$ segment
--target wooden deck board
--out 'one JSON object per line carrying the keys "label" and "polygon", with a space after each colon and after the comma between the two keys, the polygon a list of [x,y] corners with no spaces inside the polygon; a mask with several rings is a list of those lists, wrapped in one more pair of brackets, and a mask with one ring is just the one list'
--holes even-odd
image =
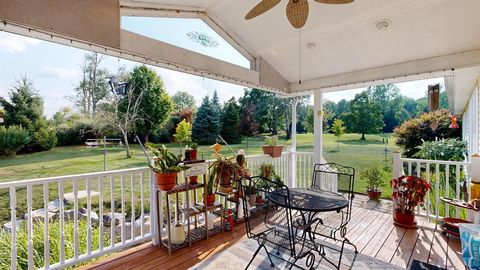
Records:
{"label": "wooden deck board", "polygon": [[[462,260],[460,241],[456,238],[448,238],[440,234],[439,227],[435,232],[435,225],[426,220],[419,219],[419,230],[408,230],[394,226],[392,220],[392,214],[388,210],[389,202],[377,204],[367,201],[366,197],[357,195],[354,204],[351,221],[348,225],[347,237],[356,244],[359,252],[396,265],[402,267],[408,267],[413,259],[426,262],[450,269],[464,269]],[[193,244],[189,247],[174,252],[169,256],[165,247],[156,247],[149,243],[137,246],[91,264],[79,268],[84,270],[94,269],[187,269],[208,258],[224,250],[238,242],[246,239],[244,224],[236,224],[235,232],[227,232],[215,235],[207,239]],[[322,219],[328,223],[339,217],[338,214],[321,214]],[[243,250],[248,253],[254,251]]]}

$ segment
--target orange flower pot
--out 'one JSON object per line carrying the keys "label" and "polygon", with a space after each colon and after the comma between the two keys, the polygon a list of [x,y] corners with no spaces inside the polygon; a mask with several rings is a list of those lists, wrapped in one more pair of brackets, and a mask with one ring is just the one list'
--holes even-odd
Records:
{"label": "orange flower pot", "polygon": [[169,173],[155,173],[156,184],[158,188],[159,189],[163,191],[168,191],[174,188],[176,184],[177,174],[176,172],[171,172]]}

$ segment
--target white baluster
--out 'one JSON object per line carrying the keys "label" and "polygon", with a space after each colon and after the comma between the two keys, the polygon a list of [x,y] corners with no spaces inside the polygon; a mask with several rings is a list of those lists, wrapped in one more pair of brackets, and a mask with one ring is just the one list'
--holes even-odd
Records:
{"label": "white baluster", "polygon": [[[440,178],[439,163],[436,163],[435,170],[436,183],[435,184],[435,193],[436,209],[436,217],[438,221],[439,213],[439,207],[440,201],[439,196]],[[429,199],[428,196],[427,199]]]}
{"label": "white baluster", "polygon": [[58,185],[59,190],[60,210],[59,208],[60,236],[60,265],[63,265],[65,261],[65,243],[64,222],[65,218],[64,199],[64,182],[60,181]]}
{"label": "white baluster", "polygon": [[125,221],[125,182],[124,175],[122,172],[121,177],[121,208],[122,216],[121,233],[121,243],[124,244],[125,244]]}
{"label": "white baluster", "polygon": [[78,222],[78,180],[74,179],[73,183],[74,203],[74,258],[78,260],[79,252],[79,244],[78,229],[79,231]]}
{"label": "white baluster", "polygon": [[[141,221],[142,219],[141,226],[141,234],[142,238],[143,238],[145,234],[144,221],[144,172],[141,172],[140,177],[140,190],[141,202],[140,200],[141,206]],[[151,216],[150,215],[151,224],[152,222]]]}
{"label": "white baluster", "polygon": [[32,208],[32,185],[27,185],[27,211],[28,215],[27,224],[27,229],[28,237],[27,241],[28,259],[28,269],[33,269],[34,267],[33,254],[33,229]]}
{"label": "white baluster", "polygon": [[90,182],[90,178],[86,178],[87,201],[87,255],[90,255],[91,253],[92,236],[91,235],[91,195]]}
{"label": "white baluster", "polygon": [[[445,180],[446,178],[445,185],[445,197],[450,197],[449,190],[449,183],[450,179],[449,175],[450,171],[450,165],[445,165]],[[445,206],[445,217],[449,217],[450,216],[449,211],[449,204],[446,203]]]}
{"label": "white baluster", "polygon": [[132,172],[130,175],[131,185],[130,190],[131,188],[131,239],[132,241],[135,240],[135,234],[134,230],[135,220],[135,196],[134,179],[134,175]]}
{"label": "white baluster", "polygon": [[112,175],[110,175],[110,204],[111,210],[110,229],[110,236],[111,246],[112,248],[115,247],[116,238],[115,233],[115,215],[114,217],[115,211],[115,203],[114,192],[115,194],[114,185],[114,179]]}
{"label": "white baluster", "polygon": [[[430,166],[431,165],[430,163],[426,163],[426,180],[430,185],[431,181]],[[426,198],[426,211],[427,217],[430,217],[429,207],[430,197],[430,191],[427,191]],[[438,205],[436,205],[436,208],[438,208]],[[438,181],[438,179],[435,180]]]}
{"label": "white baluster", "polygon": [[17,252],[16,245],[17,247],[16,234],[17,230],[16,211],[16,188],[11,186],[9,191],[10,201],[11,223],[11,264],[10,268],[13,270],[17,269]]}
{"label": "white baluster", "polygon": [[[458,165],[456,165],[456,170],[455,174],[456,182],[456,197],[457,199],[461,198],[460,183],[460,166]],[[455,207],[455,212],[456,218],[459,218],[459,211],[458,207]]]}
{"label": "white baluster", "polygon": [[49,196],[48,183],[44,183],[43,186],[44,209],[44,261],[44,265],[45,269],[48,269],[50,265],[50,250],[49,241],[50,243],[49,236],[49,208],[48,210]]}
{"label": "white baluster", "polygon": [[104,243],[104,233],[103,214],[103,202],[104,188],[103,175],[102,177],[98,177],[99,189],[99,250],[102,251],[103,251]]}

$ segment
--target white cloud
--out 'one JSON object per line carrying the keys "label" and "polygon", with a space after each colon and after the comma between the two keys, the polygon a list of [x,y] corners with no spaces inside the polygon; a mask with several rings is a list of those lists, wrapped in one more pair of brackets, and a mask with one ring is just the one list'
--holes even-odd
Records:
{"label": "white cloud", "polygon": [[45,65],[41,66],[42,70],[39,75],[40,77],[49,78],[68,79],[72,79],[79,78],[80,76],[80,71],[76,69],[68,69],[64,68],[52,67]]}
{"label": "white cloud", "polygon": [[43,42],[40,40],[35,39],[18,35],[8,33],[4,32],[0,32],[0,49],[9,53],[21,53],[25,51],[26,51],[29,46],[35,46]]}

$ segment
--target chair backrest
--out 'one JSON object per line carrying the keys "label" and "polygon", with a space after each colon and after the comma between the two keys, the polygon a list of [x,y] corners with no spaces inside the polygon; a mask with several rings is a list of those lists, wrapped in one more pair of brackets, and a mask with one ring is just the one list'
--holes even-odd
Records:
{"label": "chair backrest", "polygon": [[[292,211],[290,207],[290,195],[288,187],[282,184],[277,183],[260,176],[253,176],[255,177],[241,179],[240,183],[243,193],[242,199],[247,236],[250,238],[255,238],[274,230],[277,235],[282,235],[287,241],[288,245],[281,248],[283,249],[294,250],[294,236]],[[262,196],[263,202],[262,207],[258,207],[258,211],[262,218],[253,219],[253,210],[249,210],[252,206],[249,203],[249,195],[254,193]],[[275,198],[275,201],[279,202],[286,207],[281,207],[271,201],[270,198]],[[264,211],[260,210],[264,207]]]}
{"label": "chair backrest", "polygon": [[314,164],[311,188],[313,189],[337,192],[342,193],[350,202],[348,209],[347,207],[348,215],[349,219],[351,214],[352,202],[354,198],[353,188],[354,190],[355,168],[346,166],[336,163],[324,163],[322,164]]}

